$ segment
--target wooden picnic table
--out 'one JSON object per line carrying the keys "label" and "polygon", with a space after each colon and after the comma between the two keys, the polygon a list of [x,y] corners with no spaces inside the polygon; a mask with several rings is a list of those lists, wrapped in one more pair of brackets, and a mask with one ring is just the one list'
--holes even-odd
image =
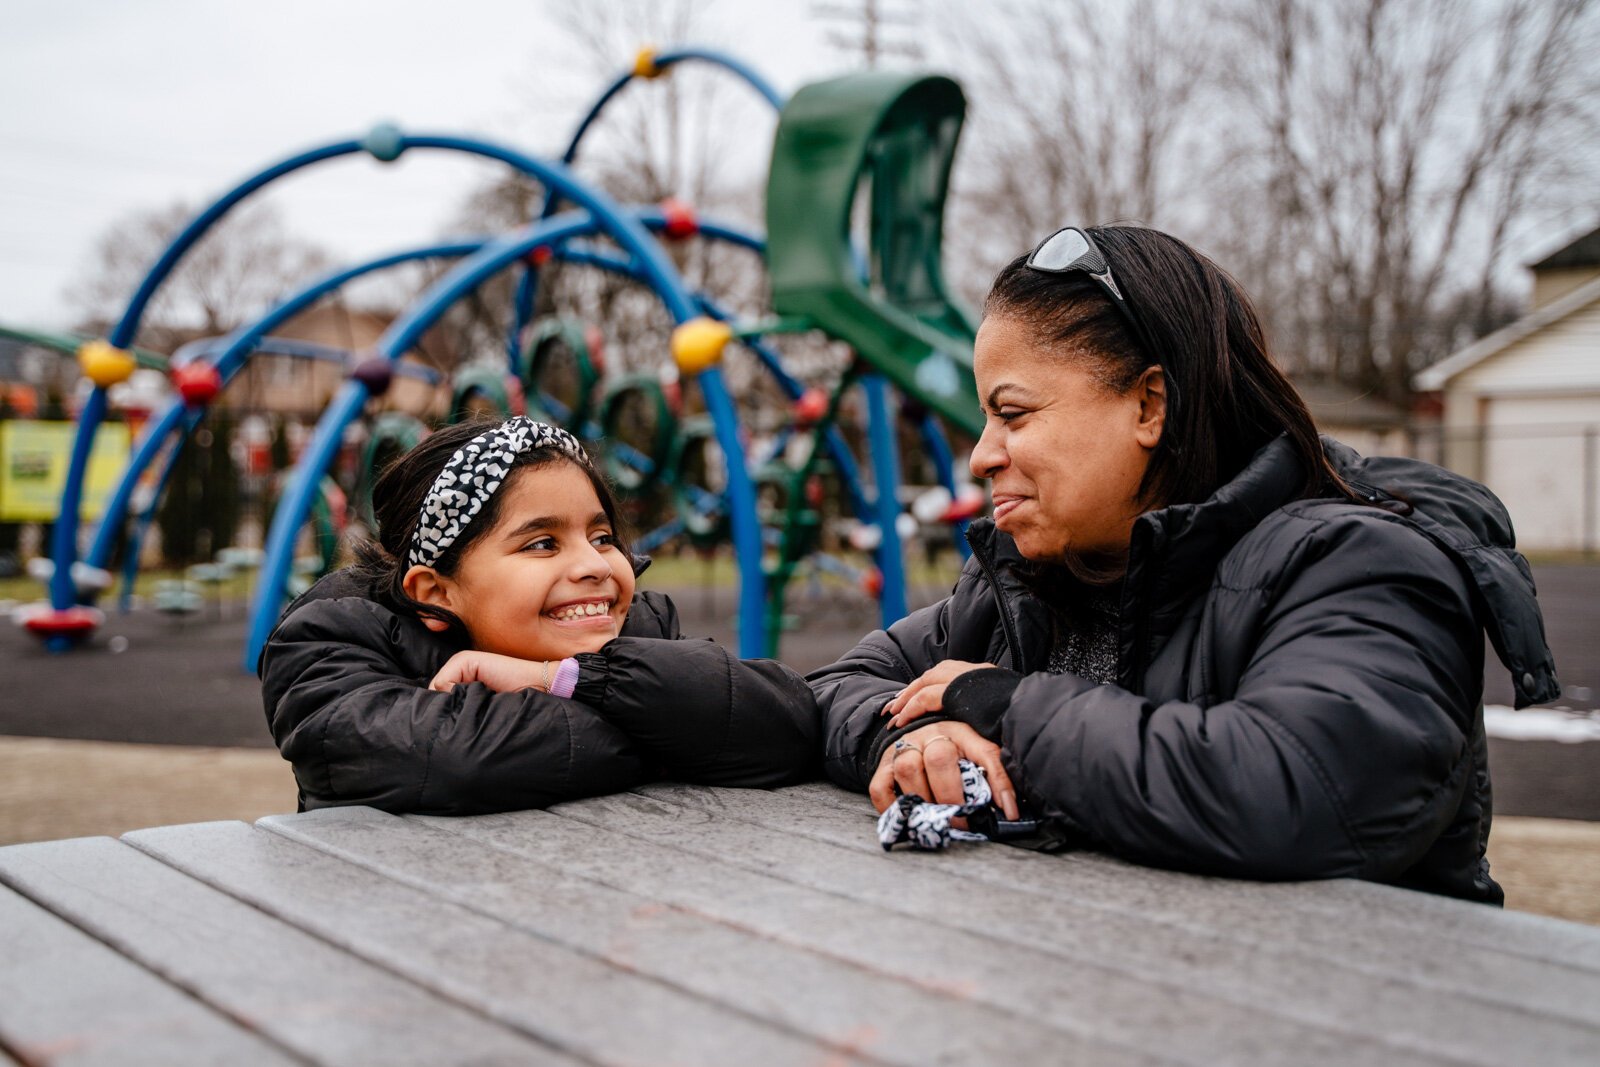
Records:
{"label": "wooden picnic table", "polygon": [[851,1064],[1600,1064],[1600,929],[1354,881],[1290,884],[1240,883],[1140,868],[1094,854],[1043,855],[986,843],[937,853],[882,852],[865,799],[818,784],[770,792],[665,785],[533,811],[459,819],[393,816],[366,807],[144,830],[124,835],[0,848],[0,1062],[67,1064]]}

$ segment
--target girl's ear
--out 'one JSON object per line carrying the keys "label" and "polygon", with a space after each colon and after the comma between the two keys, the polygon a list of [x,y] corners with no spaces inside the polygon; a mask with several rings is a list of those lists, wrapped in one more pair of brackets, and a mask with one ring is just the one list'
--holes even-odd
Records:
{"label": "girl's ear", "polygon": [[1167,392],[1164,371],[1159,367],[1149,367],[1133,386],[1133,395],[1139,404],[1138,416],[1135,428],[1135,439],[1145,449],[1154,449],[1161,439],[1165,421]]}
{"label": "girl's ear", "polygon": [[[451,610],[451,589],[448,580],[429,567],[416,564],[410,568],[402,579],[402,587],[408,597],[420,603]],[[424,616],[420,620],[429,631],[439,633],[448,630],[449,624],[440,619]]]}

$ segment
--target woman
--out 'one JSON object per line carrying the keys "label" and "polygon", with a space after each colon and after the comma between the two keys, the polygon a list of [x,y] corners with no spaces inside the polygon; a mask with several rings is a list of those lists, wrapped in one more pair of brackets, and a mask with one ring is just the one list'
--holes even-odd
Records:
{"label": "woman", "polygon": [[1519,707],[1559,693],[1530,576],[1502,505],[1482,486],[1418,461],[1363,457],[1316,432],[1304,404],[1271,360],[1257,315],[1236,282],[1194,249],[1153,229],[1062,229],[1001,271],[986,301],[973,364],[987,423],[970,461],[973,475],[992,481],[995,517],[968,534],[975,553],[947,599],[870,635],[841,660],[809,677],[825,716],[826,770],[840,785],[868,790],[880,811],[900,793],[961,802],[960,757],[984,767],[1006,817],[1025,807],[1073,838],[1149,864],[1238,877],[1288,879],[1353,876],[1499,904],[1504,897],[1483,859],[1490,821],[1490,789],[1481,706],[1484,628],[1513,675]]}

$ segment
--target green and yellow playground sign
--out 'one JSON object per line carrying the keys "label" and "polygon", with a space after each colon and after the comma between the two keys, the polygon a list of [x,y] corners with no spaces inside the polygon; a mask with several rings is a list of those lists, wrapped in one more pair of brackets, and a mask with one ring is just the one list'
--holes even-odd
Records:
{"label": "green and yellow playground sign", "polygon": [[[64,421],[8,420],[0,423],[0,522],[52,522],[57,519],[71,454],[75,423]],[[130,433],[127,424],[102,424],[98,429],[87,472],[80,513],[82,520],[97,519],[130,456]]]}

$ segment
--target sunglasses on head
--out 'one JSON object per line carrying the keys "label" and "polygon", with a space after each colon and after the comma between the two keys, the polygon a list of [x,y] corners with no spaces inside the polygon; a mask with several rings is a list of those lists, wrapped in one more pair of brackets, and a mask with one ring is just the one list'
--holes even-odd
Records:
{"label": "sunglasses on head", "polygon": [[[1135,338],[1144,348],[1147,356],[1165,367],[1158,348],[1152,344],[1148,334],[1114,278],[1108,260],[1088,232],[1076,227],[1065,227],[1047,237],[1035,247],[1026,260],[1026,267],[1046,273],[1062,274],[1083,273],[1096,283],[1129,325]],[[1176,400],[1176,384],[1168,373],[1169,403]]]}
{"label": "sunglasses on head", "polygon": [[1075,227],[1065,227],[1050,235],[1037,245],[1027,258],[1026,266],[1042,272],[1062,274],[1080,272],[1088,275],[1105,293],[1142,339],[1143,333],[1113,275],[1106,257],[1087,232]]}

